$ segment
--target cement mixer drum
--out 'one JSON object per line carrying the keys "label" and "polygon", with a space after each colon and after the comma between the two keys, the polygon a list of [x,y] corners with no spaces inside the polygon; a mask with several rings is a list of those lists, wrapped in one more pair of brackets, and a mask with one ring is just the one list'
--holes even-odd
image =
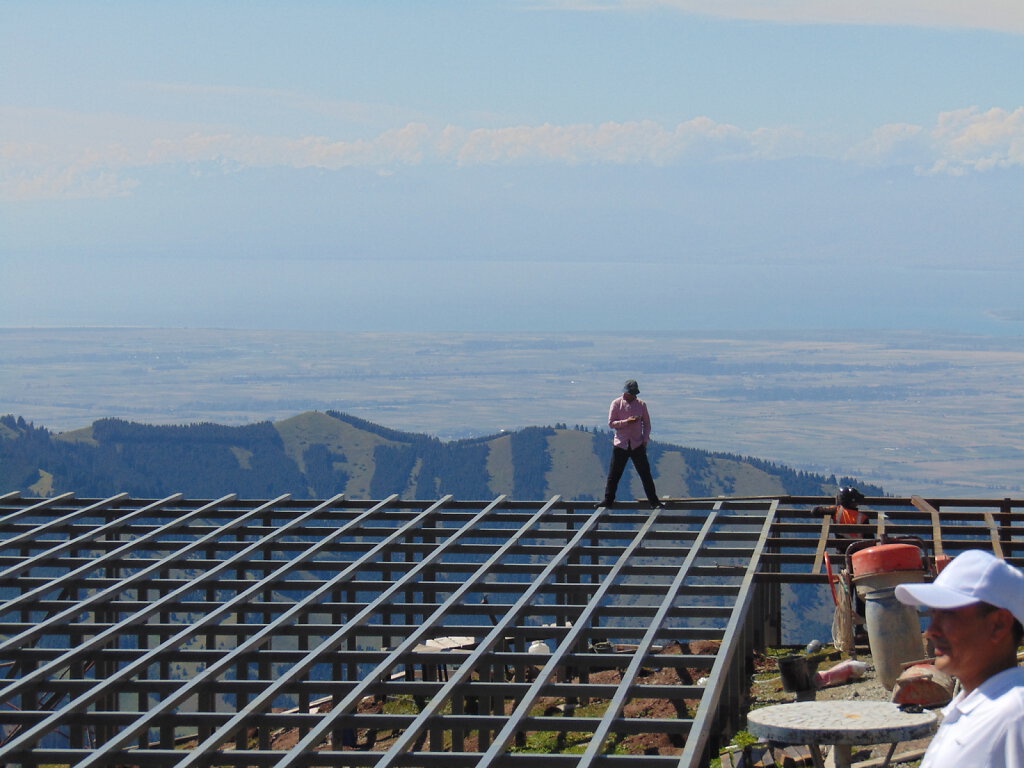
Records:
{"label": "cement mixer drum", "polygon": [[853,582],[865,603],[865,623],[872,655],[878,679],[888,690],[892,690],[906,663],[921,659],[924,653],[919,614],[913,607],[901,603],[895,598],[894,589],[898,584],[924,581],[925,575],[922,553],[919,547],[904,543],[888,543],[862,549],[852,555]]}

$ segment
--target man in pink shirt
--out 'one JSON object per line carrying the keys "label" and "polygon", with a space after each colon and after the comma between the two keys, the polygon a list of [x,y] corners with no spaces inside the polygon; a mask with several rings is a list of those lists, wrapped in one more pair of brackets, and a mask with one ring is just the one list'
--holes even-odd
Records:
{"label": "man in pink shirt", "polygon": [[652,508],[661,507],[656,491],[646,451],[651,431],[651,421],[646,403],[637,397],[639,390],[637,382],[631,379],[625,382],[623,395],[612,402],[609,414],[609,427],[615,431],[612,457],[603,502],[598,506],[609,506],[614,503],[619,481],[630,459],[639,475],[649,502]]}

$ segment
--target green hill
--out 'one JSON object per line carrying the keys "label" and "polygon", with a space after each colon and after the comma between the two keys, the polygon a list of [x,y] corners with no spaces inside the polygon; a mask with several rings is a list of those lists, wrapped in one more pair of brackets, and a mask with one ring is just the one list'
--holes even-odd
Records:
{"label": "green hill", "polygon": [[[192,498],[213,498],[232,492],[244,498],[267,498],[288,492],[297,498],[324,498],[344,491],[350,498],[381,498],[396,492],[405,498],[428,499],[449,493],[462,500],[488,499],[503,493],[517,499],[564,498],[586,500],[601,498],[611,446],[610,433],[560,426],[534,427],[480,438],[443,442],[431,436],[397,431],[337,411],[303,413],[276,423],[266,422],[235,427],[206,423],[176,426],[154,426],[112,419],[101,420],[84,429],[56,434],[11,415],[0,418],[0,492],[16,491],[29,496],[47,496],[70,491],[81,497],[105,497],[122,491],[140,498],[158,498],[178,492]],[[764,460],[652,442],[649,452],[660,495],[675,497],[795,495],[828,495],[835,491],[838,479],[799,471]],[[622,500],[644,497],[634,473],[628,469],[619,493]],[[867,495],[884,495],[881,488],[858,484]]]}

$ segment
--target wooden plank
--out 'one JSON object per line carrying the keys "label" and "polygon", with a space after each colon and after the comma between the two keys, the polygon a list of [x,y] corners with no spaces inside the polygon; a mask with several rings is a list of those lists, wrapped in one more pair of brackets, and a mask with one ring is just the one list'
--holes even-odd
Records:
{"label": "wooden plank", "polygon": [[930,515],[932,526],[933,551],[936,558],[943,556],[942,532],[939,511],[921,497],[916,495],[911,497],[911,503],[917,508],[923,512]]}
{"label": "wooden plank", "polygon": [[806,747],[789,746],[785,748],[785,757],[782,766],[809,766],[813,765],[813,756],[810,748]]}
{"label": "wooden plank", "polygon": [[984,517],[985,523],[989,530],[994,554],[998,557],[1002,559],[1004,558],[998,527],[990,510],[984,510]]}
{"label": "wooden plank", "polygon": [[832,520],[832,515],[830,514],[823,518],[821,532],[816,549],[815,558],[811,573],[815,575],[820,574],[822,569],[825,551],[827,547],[827,542],[829,537],[830,527]]}

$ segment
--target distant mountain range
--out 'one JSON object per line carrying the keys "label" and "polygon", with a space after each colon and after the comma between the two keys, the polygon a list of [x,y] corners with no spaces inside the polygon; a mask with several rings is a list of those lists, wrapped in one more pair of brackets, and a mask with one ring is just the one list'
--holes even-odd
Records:
{"label": "distant mountain range", "polygon": [[[515,499],[536,500],[559,495],[566,499],[595,500],[601,497],[611,448],[610,432],[565,425],[534,427],[478,438],[445,442],[433,437],[394,430],[335,411],[303,413],[284,420],[233,427],[207,423],[178,426],[155,426],[113,419],[100,420],[83,429],[56,434],[13,415],[0,418],[0,492],[17,491],[29,496],[48,496],[70,491],[81,497],[105,497],[122,491],[138,498],[158,498],[179,492],[190,498],[216,498],[232,492],[243,498],[268,498],[289,492],[294,498],[326,498],[344,491],[350,498],[377,499],[396,493],[407,499],[434,499],[449,493],[462,500],[484,500],[504,493]],[[803,495],[832,495],[839,484],[856,481],[802,472],[764,460],[652,442],[649,452],[660,496],[675,497]],[[644,498],[634,471],[628,468],[619,493],[620,499]],[[858,484],[866,496],[885,495],[880,487]]]}

